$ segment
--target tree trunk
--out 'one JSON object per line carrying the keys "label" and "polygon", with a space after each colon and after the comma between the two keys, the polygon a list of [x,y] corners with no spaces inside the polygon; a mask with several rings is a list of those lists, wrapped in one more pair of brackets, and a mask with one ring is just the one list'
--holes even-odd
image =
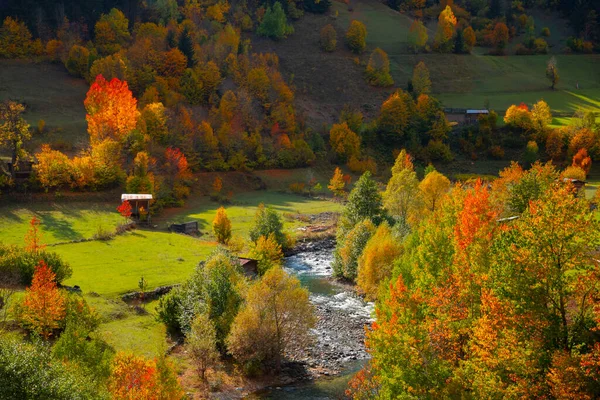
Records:
{"label": "tree trunk", "polygon": [[11,173],[11,177],[13,181],[16,179],[16,171],[18,167],[17,165],[18,155],[18,144],[16,140],[14,140],[13,143],[11,159],[12,164]]}

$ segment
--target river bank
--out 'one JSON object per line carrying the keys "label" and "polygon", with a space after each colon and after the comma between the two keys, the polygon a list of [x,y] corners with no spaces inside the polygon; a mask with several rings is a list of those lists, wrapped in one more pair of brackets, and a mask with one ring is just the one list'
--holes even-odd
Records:
{"label": "river bank", "polygon": [[282,371],[283,383],[278,382],[249,396],[248,399],[273,399],[338,398],[342,397],[348,380],[366,361],[369,357],[364,345],[364,330],[371,325],[374,305],[366,302],[355,294],[352,286],[338,282],[332,276],[333,249],[335,245],[335,239],[316,240],[297,244],[295,251],[285,259],[284,268],[290,273],[298,277],[304,287],[310,291],[310,299],[314,306],[317,317],[317,324],[313,331],[314,343],[306,349],[296,349],[287,355],[288,361]]}

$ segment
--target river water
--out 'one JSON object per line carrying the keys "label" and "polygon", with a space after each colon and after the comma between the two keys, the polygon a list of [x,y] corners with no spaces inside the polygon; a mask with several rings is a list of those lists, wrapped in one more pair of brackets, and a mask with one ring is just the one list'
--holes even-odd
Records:
{"label": "river water", "polygon": [[316,309],[319,321],[314,331],[315,345],[309,350],[308,363],[309,367],[324,367],[331,371],[331,376],[323,376],[307,382],[280,387],[270,388],[258,394],[251,395],[250,399],[280,399],[285,400],[308,399],[343,399],[348,382],[352,375],[362,367],[368,358],[364,345],[364,326],[371,324],[374,305],[364,301],[347,288],[332,281],[331,276],[332,249],[324,249],[301,253],[286,258],[285,269],[298,277],[301,282],[310,292],[310,298]]}

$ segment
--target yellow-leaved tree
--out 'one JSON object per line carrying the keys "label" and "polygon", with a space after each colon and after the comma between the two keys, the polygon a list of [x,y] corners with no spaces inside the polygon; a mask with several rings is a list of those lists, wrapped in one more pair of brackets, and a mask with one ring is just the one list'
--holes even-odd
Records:
{"label": "yellow-leaved tree", "polygon": [[438,17],[438,25],[434,42],[434,48],[441,52],[451,52],[453,49],[453,38],[455,31],[457,20],[450,6],[447,5]]}
{"label": "yellow-leaved tree", "polygon": [[390,278],[393,268],[394,261],[402,254],[402,245],[400,240],[394,237],[390,228],[385,222],[379,226],[374,234],[367,243],[358,261],[358,268],[357,283],[361,292],[364,293],[367,299],[372,301],[376,299],[380,283]]}
{"label": "yellow-leaved tree", "polygon": [[227,215],[225,208],[221,206],[217,211],[216,215],[213,221],[213,231],[218,242],[223,244],[227,244],[232,235],[231,230],[231,223]]}
{"label": "yellow-leaved tree", "polygon": [[302,347],[310,341],[310,331],[315,325],[316,321],[313,307],[309,300],[309,291],[302,287],[298,279],[285,272],[282,268],[276,267],[267,271],[263,277],[249,288],[245,297],[245,305],[236,316],[227,339],[227,346],[229,351],[239,363],[261,363],[264,368],[272,367],[276,370],[280,369],[282,356],[292,347]]}
{"label": "yellow-leaved tree", "polygon": [[442,174],[436,171],[430,171],[420,183],[419,186],[425,206],[429,211],[434,212],[443,198],[449,190],[451,184],[449,179]]}

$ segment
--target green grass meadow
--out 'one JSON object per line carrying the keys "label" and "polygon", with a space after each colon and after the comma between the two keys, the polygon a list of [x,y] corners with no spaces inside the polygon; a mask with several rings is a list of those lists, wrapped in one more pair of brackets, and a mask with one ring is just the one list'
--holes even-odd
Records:
{"label": "green grass meadow", "polygon": [[[97,310],[102,322],[96,334],[117,350],[126,350],[152,357],[164,352],[168,338],[163,325],[155,320],[156,301],[145,304],[146,313],[140,313],[119,299],[122,294],[138,290],[138,283],[141,277],[145,278],[149,289],[164,285],[182,283],[192,274],[197,265],[207,257],[217,245],[210,231],[213,218],[219,205],[205,197],[191,197],[184,208],[166,210],[164,216],[156,217],[157,229],[138,229],[125,233],[107,241],[96,240],[66,243],[91,238],[100,226],[110,231],[124,220],[115,210],[115,204],[90,202],[14,204],[0,205],[0,243],[22,245],[32,216],[41,219],[42,240],[48,245],[48,250],[58,253],[73,269],[72,277],[63,283],[70,286],[79,284],[87,302]],[[260,203],[268,204],[281,213],[294,213],[312,214],[327,211],[340,211],[341,205],[332,201],[309,199],[301,196],[273,191],[239,193],[233,197],[234,204],[226,206],[235,233],[247,237],[253,221],[256,209]],[[197,220],[204,234],[199,238],[169,232],[165,229],[170,222]],[[284,218],[286,228],[290,233],[301,224]]]}
{"label": "green grass meadow", "polygon": [[0,243],[9,244],[22,244],[29,227],[29,222],[34,216],[41,221],[41,230],[44,243],[51,244],[91,238],[101,228],[113,230],[116,225],[123,222],[123,218],[117,213],[114,204],[104,203],[52,202],[48,203],[33,203],[25,205],[14,203],[0,206]]}
{"label": "green grass meadow", "polygon": [[[228,216],[232,223],[232,233],[247,237],[252,226],[257,208],[262,203],[272,208],[281,214],[316,214],[329,211],[341,211],[341,204],[326,200],[311,199],[293,194],[271,191],[244,192],[233,197],[233,204],[224,205]],[[213,241],[212,231],[212,222],[219,206],[205,197],[188,200],[185,208],[168,220],[172,222],[198,221],[200,230],[207,233],[209,238]],[[286,221],[284,217],[285,228],[292,233],[301,223]],[[162,222],[166,225],[167,221]]]}

